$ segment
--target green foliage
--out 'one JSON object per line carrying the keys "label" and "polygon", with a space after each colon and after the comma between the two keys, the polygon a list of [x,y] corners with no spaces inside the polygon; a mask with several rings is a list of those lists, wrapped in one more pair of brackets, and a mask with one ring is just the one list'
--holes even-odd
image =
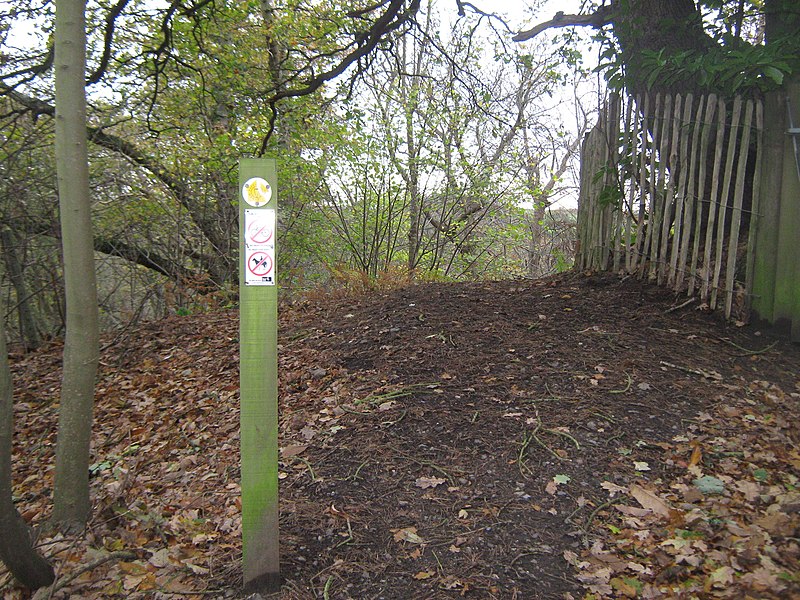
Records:
{"label": "green foliage", "polygon": [[[361,44],[356,38],[382,9],[365,0],[236,0],[181,6],[130,0],[116,17],[106,73],[90,86],[91,122],[118,139],[126,151],[90,144],[93,216],[96,239],[106,244],[98,257],[103,313],[109,326],[126,318],[157,317],[170,311],[184,314],[226,304],[236,283],[238,244],[236,193],[238,157],[261,153],[265,132],[275,127],[265,153],[278,159],[280,200],[278,267],[282,287],[308,288],[336,278],[336,272],[362,272],[372,283],[406,272],[411,250],[412,198],[419,226],[414,277],[438,280],[523,275],[530,229],[517,201],[528,198],[527,187],[541,196],[551,167],[543,158],[560,151],[569,141],[538,113],[537,100],[569,81],[564,65],[580,70],[581,54],[566,44],[549,55],[510,46],[480,26],[475,14],[457,20],[444,36],[433,5],[423,3],[415,29],[393,31],[375,53],[314,94],[269,103],[271,97],[335,66],[342,53]],[[3,106],[2,221],[34,223],[36,231],[53,231],[57,217],[51,158],[52,119],[15,120],[16,105]],[[55,239],[49,235],[26,240],[27,274],[40,292],[37,301],[55,323],[61,303]],[[34,50],[4,47],[3,77],[15,69],[38,64],[46,52],[51,18],[47,5]],[[110,5],[89,1],[89,72],[100,66]],[[33,74],[24,92],[48,98],[50,74]],[[519,178],[532,160],[542,161],[533,186]],[[168,271],[157,275],[147,259]],[[59,322],[44,329],[58,332]]]}
{"label": "green foliage", "polygon": [[564,252],[558,249],[553,250],[553,255],[555,259],[554,271],[557,273],[563,273],[571,269],[574,263],[574,261],[571,257],[567,257]]}
{"label": "green foliage", "polygon": [[619,207],[624,197],[623,193],[619,186],[612,184],[603,186],[601,190],[598,199],[601,206],[608,206]]}
{"label": "green foliage", "polygon": [[763,92],[778,88],[783,84],[784,78],[794,72],[793,64],[797,62],[789,52],[786,44],[772,44],[767,46],[742,46],[734,49],[719,47],[701,51],[685,51],[669,55],[663,50],[657,53],[646,51],[642,52],[642,65],[648,74],[646,82],[648,89],[656,83],[667,87],[690,78],[703,88],[727,95],[757,91]]}
{"label": "green foliage", "polygon": [[[726,95],[743,93],[764,92],[781,87],[786,77],[800,70],[800,39],[795,35],[765,44],[763,37],[764,1],[705,0],[698,3],[704,15],[702,25],[705,32],[714,43],[701,49],[688,49],[677,40],[675,46],[682,49],[663,48],[656,51],[645,49],[637,50],[634,55],[625,58],[617,41],[606,31],[600,31],[594,38],[603,44],[596,72],[602,72],[611,89],[635,89],[643,84],[649,89],[657,85],[663,89],[689,84],[704,90]],[[637,27],[634,19],[628,26]],[[632,61],[635,65],[625,63],[626,59]]]}
{"label": "green foliage", "polygon": [[624,197],[624,193],[621,183],[617,181],[619,174],[619,167],[609,163],[598,170],[593,177],[592,181],[593,185],[603,181],[612,181],[612,183],[605,183],[599,192],[598,199],[600,205],[604,207],[609,206],[619,207]]}
{"label": "green foliage", "polygon": [[602,44],[602,49],[598,57],[598,63],[593,72],[602,74],[609,88],[615,90],[623,90],[626,86],[625,71],[626,73],[625,64],[622,58],[622,52],[614,39],[609,37],[603,33],[595,35],[594,40]]}

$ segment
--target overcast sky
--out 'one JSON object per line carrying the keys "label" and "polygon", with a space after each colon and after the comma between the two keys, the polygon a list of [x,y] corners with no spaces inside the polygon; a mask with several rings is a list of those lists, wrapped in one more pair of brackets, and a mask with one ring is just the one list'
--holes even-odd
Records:
{"label": "overcast sky", "polygon": [[[529,28],[539,22],[551,19],[559,10],[569,14],[575,14],[579,12],[582,2],[581,0],[536,0],[529,2],[522,0],[473,0],[473,5],[486,12],[495,12],[509,16],[509,24],[512,29],[520,30]],[[535,5],[542,5],[537,9]]]}

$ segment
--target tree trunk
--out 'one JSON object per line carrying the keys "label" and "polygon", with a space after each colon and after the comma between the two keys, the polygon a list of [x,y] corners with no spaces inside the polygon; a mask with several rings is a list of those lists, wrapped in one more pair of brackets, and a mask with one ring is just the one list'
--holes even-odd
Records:
{"label": "tree trunk", "polygon": [[[418,79],[421,73],[421,66],[423,59],[423,52],[421,48],[414,59],[413,70],[410,75],[399,69],[398,74],[398,80],[405,107],[405,136],[408,158],[406,183],[409,197],[409,211],[410,223],[408,235],[408,267],[409,277],[413,277],[414,272],[420,261],[419,253],[421,236],[420,229],[423,208],[421,194],[419,188],[419,147],[417,143],[415,125],[414,121],[419,102],[419,84]],[[403,38],[403,52],[404,64],[408,64],[406,54],[408,42]]]}
{"label": "tree trunk", "polygon": [[765,20],[765,31],[766,41],[768,44],[783,40],[798,42],[798,32],[800,32],[800,10],[798,10],[797,0],[766,0],[764,4]]}
{"label": "tree trunk", "polygon": [[55,27],[55,87],[56,109],[55,147],[61,222],[67,316],[56,454],[53,521],[63,528],[73,530],[84,527],[90,514],[88,471],[95,380],[98,362],[98,314],[91,217],[86,131],[85,60],[86,41],[85,26],[85,0],[57,0]]}
{"label": "tree trunk", "polygon": [[528,219],[531,234],[529,239],[528,252],[528,276],[532,278],[542,277],[546,274],[543,265],[543,254],[544,228],[543,224],[546,214],[547,204],[544,202],[537,202],[534,206],[533,211],[533,215],[528,217]]}
{"label": "tree trunk", "polygon": [[[625,65],[632,94],[643,93],[648,90],[646,83],[651,73],[652,60],[644,60],[643,51],[656,53],[664,51],[665,57],[689,50],[701,51],[719,47],[719,42],[706,33],[703,28],[702,15],[694,0],[614,0],[610,14],[615,36],[620,45],[622,61]],[[800,14],[796,0],[764,0],[764,6],[766,42],[770,44],[784,40],[796,46],[800,29]],[[688,71],[684,77],[666,84],[656,79],[649,91],[686,95],[691,92],[697,95],[710,92],[719,93],[719,89],[701,87],[697,78]]]}
{"label": "tree trunk", "polygon": [[412,276],[419,262],[420,230],[422,207],[422,202],[419,189],[419,170],[413,123],[413,111],[409,108],[406,117],[406,140],[409,154],[408,179],[409,208],[410,224],[408,236],[408,268],[409,276]]}
{"label": "tree trunk", "polygon": [[[621,58],[627,72],[629,82],[633,82],[630,92],[634,94],[648,92],[646,81],[651,71],[643,54],[644,51],[659,52],[665,49],[669,55],[685,50],[699,50],[712,47],[716,43],[704,31],[702,25],[702,17],[693,0],[615,0],[613,18],[614,34],[618,41],[622,52]],[[698,87],[695,78],[687,75],[683,81],[673,83],[667,86],[654,82],[651,92],[675,93],[702,92]]]}
{"label": "tree trunk", "polygon": [[41,345],[41,333],[37,325],[24,276],[24,267],[20,258],[20,253],[16,251],[16,241],[13,231],[7,225],[0,228],[0,243],[2,247],[3,257],[10,280],[16,294],[16,309],[19,319],[19,333],[26,351],[34,350]]}
{"label": "tree trunk", "polygon": [[50,564],[38,554],[32,546],[28,527],[17,512],[12,499],[12,460],[13,414],[13,397],[11,375],[8,363],[4,323],[0,330],[0,559],[19,582],[32,590],[51,584],[54,579],[54,573]]}

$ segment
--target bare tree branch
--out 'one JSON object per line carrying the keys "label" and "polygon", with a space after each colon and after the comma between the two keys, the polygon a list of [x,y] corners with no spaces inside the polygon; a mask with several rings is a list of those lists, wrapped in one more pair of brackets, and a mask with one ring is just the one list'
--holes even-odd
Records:
{"label": "bare tree branch", "polygon": [[111,8],[106,18],[106,24],[104,33],[103,52],[97,67],[87,80],[87,85],[97,84],[104,75],[109,64],[112,52],[112,46],[115,29],[116,20],[128,4],[130,0],[119,0],[116,5]]}
{"label": "bare tree branch", "polygon": [[367,57],[388,34],[409,23],[419,9],[420,0],[412,0],[406,7],[406,0],[391,0],[385,11],[373,24],[368,31],[359,35],[355,41],[357,46],[347,54],[333,67],[319,74],[304,82],[300,87],[280,90],[271,97],[268,102],[271,110],[271,116],[268,130],[263,139],[258,155],[262,156],[265,152],[269,141],[274,131],[277,114],[277,104],[282,100],[288,98],[306,96],[318,90],[323,84],[336,78],[347,70],[350,66]]}
{"label": "bare tree branch", "polygon": [[[116,236],[108,237],[96,234],[93,243],[95,251],[111,256],[118,257],[151,270],[173,280],[184,281],[191,281],[192,271],[175,260],[160,254],[154,250],[132,245],[121,240]],[[61,240],[61,233],[57,222],[32,219],[16,219],[3,224],[19,235],[39,235]]]}
{"label": "bare tree branch", "polygon": [[519,32],[512,39],[516,42],[521,42],[529,40],[548,29],[572,26],[591,26],[596,28],[600,28],[612,22],[613,10],[611,6],[601,6],[595,12],[588,14],[567,15],[562,12],[558,12],[550,21],[543,22],[528,30]]}
{"label": "bare tree branch", "polygon": [[512,32],[512,30],[504,19],[500,15],[482,10],[470,2],[462,0],[455,0],[458,8],[458,15],[463,18],[466,14],[466,8],[469,8],[473,13],[489,19],[498,21],[508,32]]}
{"label": "bare tree branch", "polygon": [[[125,157],[132,163],[148,171],[170,191],[178,202],[188,211],[197,226],[212,244],[219,245],[220,241],[212,220],[194,210],[196,203],[193,190],[175,173],[166,168],[162,163],[135,144],[127,140],[106,132],[103,127],[87,126],[87,138],[93,143]],[[55,109],[53,105],[15,90],[0,81],[0,95],[6,94],[15,102],[25,107],[35,116],[44,115],[54,117]]]}

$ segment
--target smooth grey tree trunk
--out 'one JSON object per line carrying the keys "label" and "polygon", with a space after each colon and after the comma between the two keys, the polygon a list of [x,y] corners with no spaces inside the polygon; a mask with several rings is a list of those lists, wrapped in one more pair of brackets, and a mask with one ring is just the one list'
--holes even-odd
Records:
{"label": "smooth grey tree trunk", "polygon": [[0,559],[19,582],[32,590],[51,584],[54,579],[54,572],[50,564],[36,552],[32,545],[28,527],[17,511],[12,498],[12,461],[13,415],[13,397],[11,375],[8,362],[4,323],[0,323]]}
{"label": "smooth grey tree trunk", "polygon": [[35,318],[25,279],[24,268],[13,232],[10,227],[4,226],[0,231],[0,244],[2,248],[3,258],[9,278],[16,294],[16,311],[19,317],[20,336],[26,350],[33,350],[41,346],[41,334]]}
{"label": "smooth grey tree trunk", "polygon": [[98,359],[98,312],[89,185],[86,128],[85,62],[86,50],[85,15],[85,0],[56,0],[55,41],[55,97],[56,101],[55,144],[62,238],[67,317],[63,365],[63,375],[56,452],[53,522],[63,529],[72,530],[83,528],[89,519],[90,506],[88,474],[94,393]]}

